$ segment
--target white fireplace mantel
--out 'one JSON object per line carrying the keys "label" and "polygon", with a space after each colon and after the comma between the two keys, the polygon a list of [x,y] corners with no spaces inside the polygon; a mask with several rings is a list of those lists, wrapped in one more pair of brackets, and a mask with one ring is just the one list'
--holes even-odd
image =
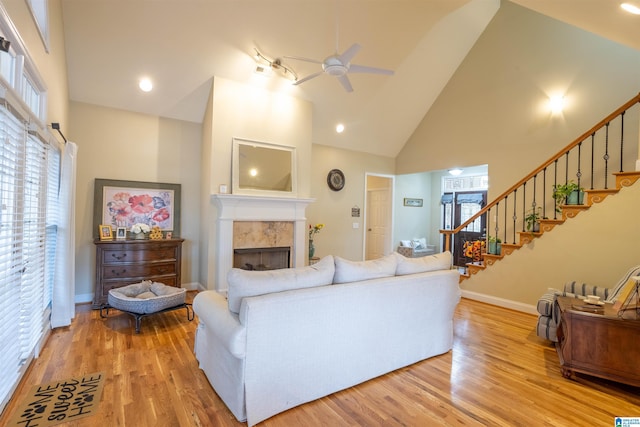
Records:
{"label": "white fireplace mantel", "polygon": [[215,194],[210,197],[217,207],[217,218],[213,219],[217,222],[217,242],[216,242],[218,265],[216,273],[216,288],[219,292],[228,290],[227,275],[233,264],[233,222],[238,221],[290,221],[294,223],[294,242],[292,250],[292,267],[304,266],[306,261],[306,207],[316,199],[309,199],[278,197],[269,197],[222,194]]}

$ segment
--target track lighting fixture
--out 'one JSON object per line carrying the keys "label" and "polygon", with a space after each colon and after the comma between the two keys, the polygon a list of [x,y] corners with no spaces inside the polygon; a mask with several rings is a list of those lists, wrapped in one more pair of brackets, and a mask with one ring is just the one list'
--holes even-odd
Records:
{"label": "track lighting fixture", "polygon": [[263,55],[256,47],[254,49],[256,53],[255,58],[257,64],[255,72],[265,75],[269,75],[271,71],[279,72],[282,76],[290,80],[297,81],[298,77],[294,70],[284,64],[280,58],[272,60]]}

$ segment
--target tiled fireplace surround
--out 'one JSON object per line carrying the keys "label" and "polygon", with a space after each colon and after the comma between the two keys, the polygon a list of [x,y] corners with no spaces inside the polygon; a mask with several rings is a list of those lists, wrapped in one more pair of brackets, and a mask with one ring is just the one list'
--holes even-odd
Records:
{"label": "tiled fireplace surround", "polygon": [[306,221],[306,207],[315,199],[309,199],[216,194],[212,198],[217,207],[217,240],[216,244],[218,263],[216,274],[216,290],[225,292],[228,288],[226,277],[233,264],[234,248],[291,246],[291,267],[297,267],[304,266],[307,258],[306,253],[307,228]]}

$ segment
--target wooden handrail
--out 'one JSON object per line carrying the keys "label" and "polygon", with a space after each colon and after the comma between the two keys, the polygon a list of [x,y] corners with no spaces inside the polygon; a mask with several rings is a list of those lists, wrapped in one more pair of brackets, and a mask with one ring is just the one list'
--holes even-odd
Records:
{"label": "wooden handrail", "polygon": [[466,227],[513,192],[553,163],[582,142],[602,128],[607,124],[630,108],[635,104],[640,102],[640,93],[631,99],[586,132],[577,138],[549,159],[513,185],[458,227],[452,230],[445,230],[441,229],[440,233],[445,235],[445,251],[450,250],[450,241],[451,235],[456,234]]}

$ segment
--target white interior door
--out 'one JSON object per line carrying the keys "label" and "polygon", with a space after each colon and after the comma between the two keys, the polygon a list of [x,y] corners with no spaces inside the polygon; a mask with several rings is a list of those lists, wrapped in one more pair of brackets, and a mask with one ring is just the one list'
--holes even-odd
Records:
{"label": "white interior door", "polygon": [[390,189],[380,189],[368,190],[367,205],[366,252],[365,259],[376,259],[385,255],[386,250],[389,246],[391,232],[390,197]]}

